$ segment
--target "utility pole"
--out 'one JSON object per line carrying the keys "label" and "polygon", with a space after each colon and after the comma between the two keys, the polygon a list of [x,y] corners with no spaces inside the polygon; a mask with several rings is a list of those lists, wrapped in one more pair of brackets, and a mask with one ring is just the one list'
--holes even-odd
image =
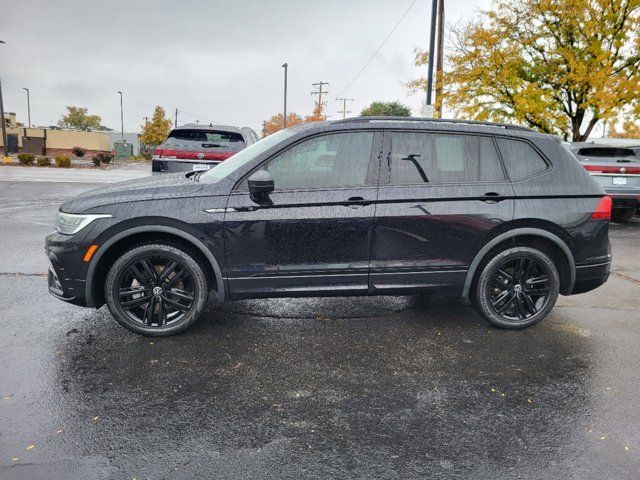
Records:
{"label": "utility pole", "polygon": [[263,121],[262,124],[262,138],[264,138],[266,134],[266,126],[267,122],[265,121]]}
{"label": "utility pole", "polygon": [[31,125],[30,108],[30,93],[28,88],[23,87],[23,91],[24,89],[26,92],[27,97],[28,115],[28,128],[31,128],[32,124]]}
{"label": "utility pole", "polygon": [[354,101],[354,99],[350,98],[336,98],[336,101],[341,101],[343,102],[343,106],[342,111],[337,112],[340,113],[342,113],[343,119],[345,119],[347,113],[351,113],[351,111],[348,111],[346,106],[346,102],[349,101]]}
{"label": "utility pole", "polygon": [[288,63],[284,63],[282,66],[284,69],[284,96],[283,119],[283,128],[286,129],[287,127],[287,91],[288,69]]}
{"label": "utility pole", "polygon": [[143,118],[145,122],[145,127],[148,123],[148,118],[150,118],[146,116],[144,117]]}
{"label": "utility pole", "polygon": [[121,136],[124,143],[124,135],[123,116],[123,93],[120,91],[116,92],[120,94],[120,100],[121,120]]}
{"label": "utility pole", "polygon": [[432,112],[432,101],[433,79],[433,73],[435,50],[436,18],[437,20],[437,4],[438,0],[432,0],[432,8],[431,23],[429,47],[428,70],[426,101],[426,106],[427,114]]}
{"label": "utility pole", "polygon": [[175,111],[175,128],[177,128],[178,124],[178,108],[176,108]]}
{"label": "utility pole", "polygon": [[322,96],[327,94],[330,92],[326,91],[323,91],[323,86],[325,85],[329,85],[329,83],[327,82],[319,81],[321,82],[311,84],[313,85],[313,86],[318,88],[318,91],[311,92],[311,95],[318,95],[318,103],[317,101],[319,115],[322,116],[322,108],[323,104],[322,100]]}
{"label": "utility pole", "polygon": [[438,0],[437,52],[436,67],[436,82],[435,91],[436,95],[435,110],[434,118],[442,118],[442,114],[443,100],[442,96],[443,92],[443,64],[444,42],[444,0]]}

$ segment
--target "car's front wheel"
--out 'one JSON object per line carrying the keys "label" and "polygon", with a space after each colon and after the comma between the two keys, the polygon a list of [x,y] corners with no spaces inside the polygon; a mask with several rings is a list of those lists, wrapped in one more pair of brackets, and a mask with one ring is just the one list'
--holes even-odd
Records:
{"label": "car's front wheel", "polygon": [[485,263],[476,282],[472,297],[472,303],[476,310],[487,320],[498,327],[510,329],[522,329],[537,323],[547,316],[555,304],[559,291],[559,276],[556,266],[546,253],[534,248],[519,246],[498,252]]}
{"label": "car's front wheel", "polygon": [[130,249],[115,261],[107,276],[105,284],[105,298],[109,309],[116,320],[129,330],[151,336],[164,336],[178,333],[195,323],[206,306],[208,294],[208,286],[205,273],[191,253],[172,245],[157,243],[141,245]]}

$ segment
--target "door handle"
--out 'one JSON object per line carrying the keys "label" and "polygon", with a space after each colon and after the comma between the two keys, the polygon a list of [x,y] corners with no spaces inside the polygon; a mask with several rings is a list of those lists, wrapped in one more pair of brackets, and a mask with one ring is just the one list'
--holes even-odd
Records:
{"label": "door handle", "polygon": [[486,192],[481,200],[487,203],[494,204],[495,204],[505,199],[497,192],[487,192],[487,194]]}
{"label": "door handle", "polygon": [[346,206],[350,208],[355,209],[363,207],[366,203],[364,198],[360,196],[354,196],[347,199],[347,202],[360,202],[358,203],[348,203]]}

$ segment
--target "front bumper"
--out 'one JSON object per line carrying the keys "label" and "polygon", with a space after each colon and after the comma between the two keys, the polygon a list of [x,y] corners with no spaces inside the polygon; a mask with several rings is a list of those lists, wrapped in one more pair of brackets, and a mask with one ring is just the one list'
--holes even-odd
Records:
{"label": "front bumper", "polygon": [[50,294],[61,300],[80,306],[87,306],[85,296],[85,284],[86,268],[82,261],[82,249],[81,245],[75,242],[69,237],[65,237],[59,234],[55,233],[50,235],[46,238],[45,251],[50,263],[50,267],[48,273],[48,287]]}

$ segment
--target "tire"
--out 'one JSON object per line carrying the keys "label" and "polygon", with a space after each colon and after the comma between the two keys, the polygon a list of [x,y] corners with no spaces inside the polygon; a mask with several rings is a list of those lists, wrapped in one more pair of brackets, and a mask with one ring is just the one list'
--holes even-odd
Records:
{"label": "tire", "polygon": [[488,321],[499,328],[512,329],[522,329],[538,323],[548,315],[556,303],[559,292],[559,275],[555,265],[548,255],[538,249],[522,246],[517,246],[496,253],[483,264],[472,292],[471,302],[478,313]]}
{"label": "tire", "polygon": [[635,209],[627,208],[625,209],[614,209],[612,212],[611,221],[617,223],[625,223],[629,221],[636,213]]}
{"label": "tire", "polygon": [[105,299],[111,313],[118,323],[131,331],[149,336],[166,336],[176,334],[188,328],[196,322],[206,306],[209,289],[206,274],[191,253],[176,246],[160,243],[152,243],[138,246],[129,250],[117,259],[108,272],[105,284]]}

